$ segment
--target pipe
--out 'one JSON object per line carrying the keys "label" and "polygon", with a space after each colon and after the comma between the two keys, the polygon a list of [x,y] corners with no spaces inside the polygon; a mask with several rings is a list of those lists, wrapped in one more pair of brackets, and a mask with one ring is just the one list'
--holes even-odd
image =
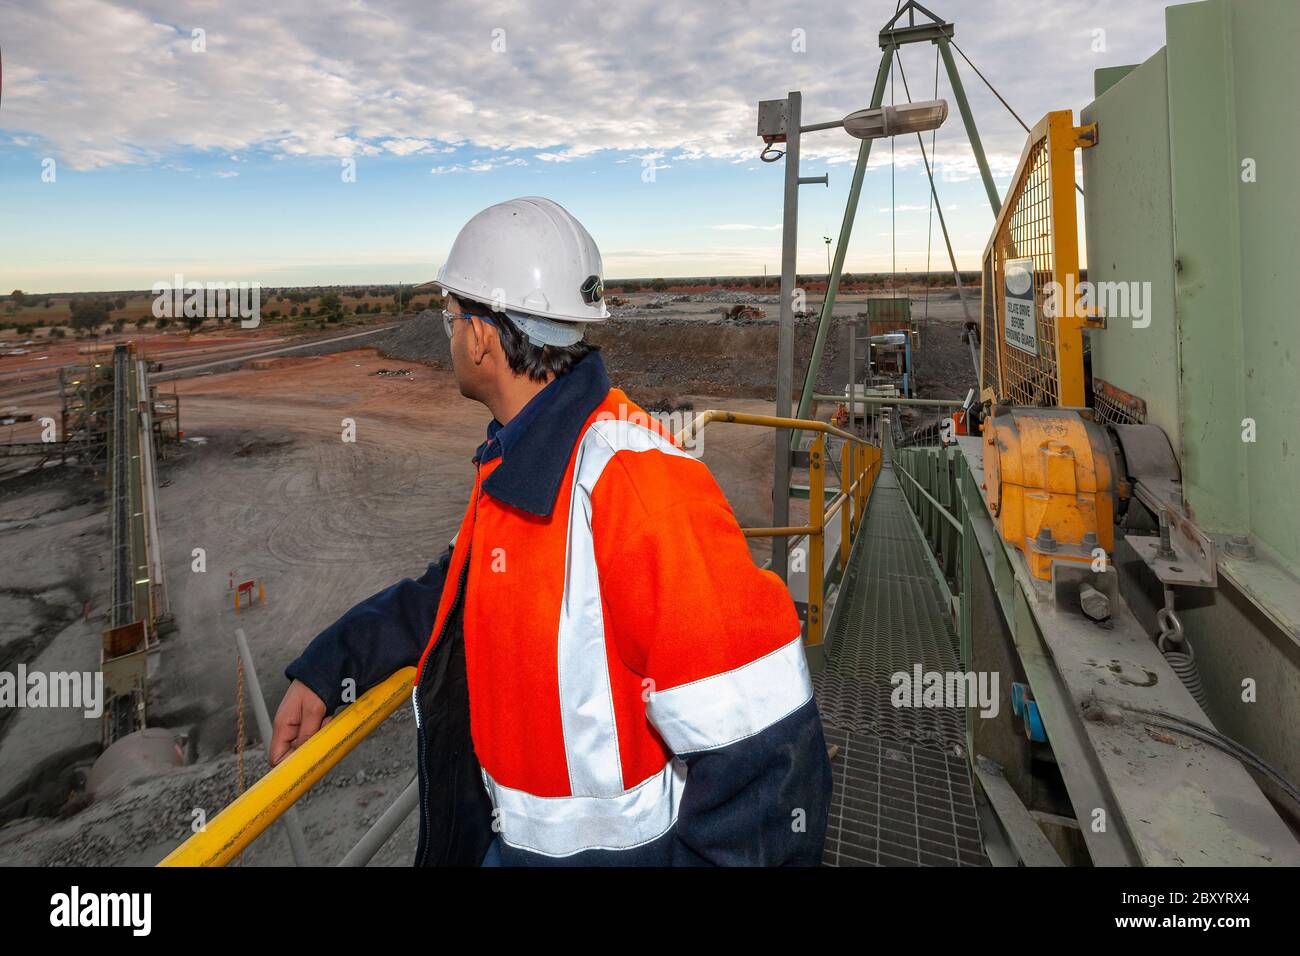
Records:
{"label": "pipe", "polygon": [[874,396],[856,396],[851,398],[841,395],[815,393],[813,398],[818,401],[852,402],[856,404],[940,407],[964,407],[964,399],[951,399],[913,398]]}
{"label": "pipe", "polygon": [[735,412],[718,409],[708,409],[701,413],[689,424],[674,436],[674,440],[680,444],[684,443],[698,433],[707,425],[714,421],[784,429],[816,431],[837,436],[843,439],[865,445],[865,440],[828,423],[815,420],[800,419]]}
{"label": "pipe", "polygon": [[419,798],[418,777],[414,775],[407,786],[338,864],[339,867],[364,867],[385,844],[417,805]]}
{"label": "pipe", "polygon": [[[249,688],[249,692],[260,734],[265,746],[269,747],[273,733],[272,724],[261,689],[254,662],[243,629],[238,627],[235,632],[235,638]],[[284,814],[284,824],[296,866],[310,866],[310,862],[303,828],[295,807],[288,807]]]}
{"label": "pipe", "polygon": [[[793,384],[794,346],[794,325],[793,304],[797,283],[798,204],[800,140],[801,94],[793,90],[787,97],[787,129],[783,207],[782,264],[779,317],[776,410],[779,417],[789,417]],[[778,430],[773,437],[773,525],[785,525],[789,519],[790,450],[795,438],[793,433],[787,436]],[[770,567],[784,582],[788,576],[788,543],[783,539],[775,539],[772,548]]]}

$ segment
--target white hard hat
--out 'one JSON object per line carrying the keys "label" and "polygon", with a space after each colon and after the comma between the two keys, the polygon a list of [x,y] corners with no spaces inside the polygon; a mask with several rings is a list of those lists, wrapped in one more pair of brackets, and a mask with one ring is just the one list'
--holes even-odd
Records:
{"label": "white hard hat", "polygon": [[[570,323],[602,321],[610,316],[604,298],[601,257],[595,242],[580,222],[559,204],[541,197],[522,197],[493,205],[475,215],[459,232],[435,282],[453,295],[479,301],[537,328],[551,327],[551,322],[529,323],[530,318]],[[574,340],[581,337],[580,329],[573,329]]]}

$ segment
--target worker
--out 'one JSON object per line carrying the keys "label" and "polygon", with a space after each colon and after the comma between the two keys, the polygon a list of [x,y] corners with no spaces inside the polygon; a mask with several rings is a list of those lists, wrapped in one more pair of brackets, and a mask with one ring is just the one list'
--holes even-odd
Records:
{"label": "worker", "polygon": [[608,379],[598,347],[584,342],[585,329],[607,318],[600,253],[586,229],[558,203],[530,196],[493,205],[474,216],[460,231],[436,280],[446,296],[443,319],[459,389],[494,416],[473,459],[475,476],[464,518],[448,549],[420,578],[403,580],[361,602],[321,633],[285,671],[291,682],[276,716],[269,757],[274,765],[309,738],[340,705],[404,667],[418,666],[412,701],[417,732],[420,829],[416,865],[756,865],[820,863],[832,776],[792,599],[778,576],[755,565],[732,510],[705,465],[685,451]]}

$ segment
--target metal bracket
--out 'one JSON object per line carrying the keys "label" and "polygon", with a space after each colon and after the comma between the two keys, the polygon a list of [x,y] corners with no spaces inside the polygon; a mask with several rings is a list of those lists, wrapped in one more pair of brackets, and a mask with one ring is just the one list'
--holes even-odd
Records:
{"label": "metal bracket", "polygon": [[1145,482],[1138,481],[1135,486],[1136,497],[1161,516],[1163,527],[1161,537],[1129,535],[1125,538],[1161,582],[1170,585],[1217,588],[1217,555],[1214,540],[1181,513],[1181,509],[1160,498]]}
{"label": "metal bracket", "polygon": [[1098,144],[1098,128],[1096,123],[1086,125],[1074,128],[1075,148],[1089,148]]}
{"label": "metal bracket", "polygon": [[1161,524],[1160,537],[1127,535],[1126,540],[1162,583],[1176,586],[1217,587],[1217,550],[1214,541],[1185,514],[1182,493],[1181,472],[1166,435],[1157,425],[1113,425],[1123,453],[1129,477],[1133,479],[1133,495],[1156,514]]}

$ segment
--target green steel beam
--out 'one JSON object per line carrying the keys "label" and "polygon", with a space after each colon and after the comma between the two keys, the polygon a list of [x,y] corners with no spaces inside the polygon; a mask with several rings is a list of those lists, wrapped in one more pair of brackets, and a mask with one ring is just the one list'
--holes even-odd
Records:
{"label": "green steel beam", "polygon": [[952,55],[947,37],[940,37],[937,42],[966,130],[972,149],[975,155],[990,204],[995,218],[1000,213],[1001,205],[1000,195],[995,186],[962,82]]}
{"label": "green steel beam", "polygon": [[[865,139],[861,141],[831,270],[812,352],[806,373],[796,417],[805,418],[811,403],[816,374],[819,369],[849,242],[873,140]],[[895,50],[895,46],[887,46],[883,51],[869,108],[875,109],[881,106]],[[792,448],[798,442],[798,433],[792,431],[790,439]]]}

